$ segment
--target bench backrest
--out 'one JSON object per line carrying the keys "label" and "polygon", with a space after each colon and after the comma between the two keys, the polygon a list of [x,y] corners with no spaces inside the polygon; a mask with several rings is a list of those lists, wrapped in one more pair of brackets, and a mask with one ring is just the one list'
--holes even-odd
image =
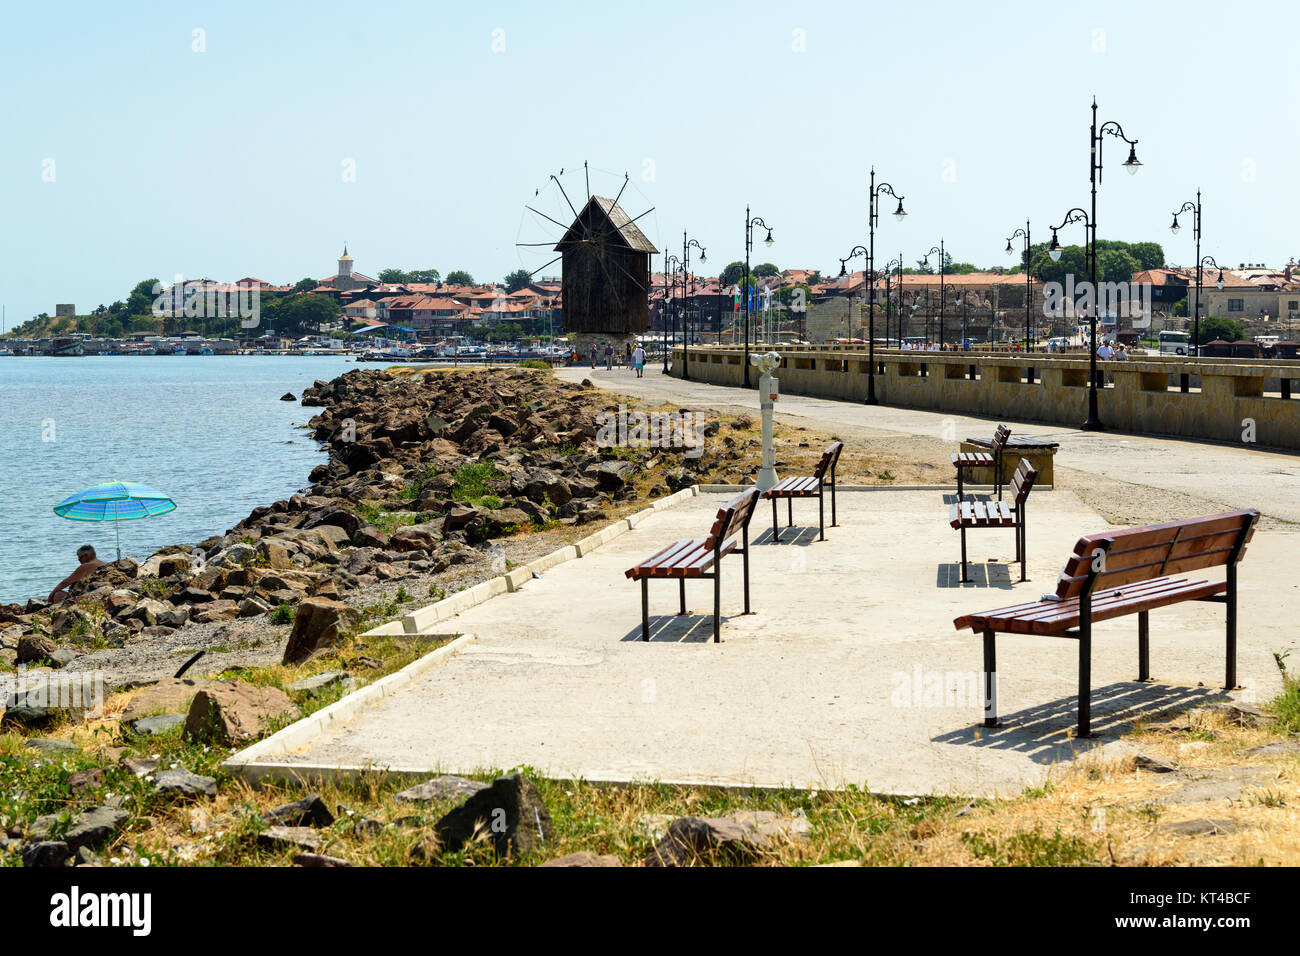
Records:
{"label": "bench backrest", "polygon": [[1259,516],[1256,510],[1243,510],[1158,525],[1098,533],[1080,538],[1058,582],[1056,596],[1066,599],[1080,596],[1091,585],[1099,590],[1201,569],[1228,565],[1241,559]]}
{"label": "bench backrest", "polygon": [[844,446],[842,442],[837,441],[833,443],[823,452],[813,476],[820,482],[824,480],[828,471],[833,476],[841,452]]}
{"label": "bench backrest", "polygon": [[1015,506],[1018,508],[1024,504],[1029,495],[1037,475],[1036,471],[1027,459],[1021,458],[1019,464],[1010,484],[1013,495]]}
{"label": "bench backrest", "polygon": [[1011,434],[1011,430],[1006,425],[999,425],[996,429],[990,448],[993,455],[999,456],[1002,452]]}
{"label": "bench backrest", "polygon": [[705,543],[706,548],[713,549],[719,547],[732,537],[739,535],[747,535],[747,528],[760,495],[756,488],[750,488],[728,501],[718,512]]}

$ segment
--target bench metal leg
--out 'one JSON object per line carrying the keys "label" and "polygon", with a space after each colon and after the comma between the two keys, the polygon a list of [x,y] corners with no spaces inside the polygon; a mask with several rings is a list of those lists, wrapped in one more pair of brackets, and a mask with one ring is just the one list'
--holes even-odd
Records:
{"label": "bench metal leg", "polygon": [[686,604],[685,577],[679,579],[679,615],[685,615],[687,612]]}
{"label": "bench metal leg", "polygon": [[984,659],[983,688],[983,705],[984,713],[983,726],[988,727],[997,727],[1001,725],[998,719],[997,684],[995,633],[991,630],[984,630],[983,635]]}
{"label": "bench metal leg", "polygon": [[819,541],[825,541],[824,530],[825,525],[824,520],[824,494],[819,486],[818,498],[819,508]]}
{"label": "bench metal leg", "polygon": [[773,539],[775,543],[780,541],[779,527],[777,511],[777,500],[774,496],[771,500],[772,504],[773,526]]}
{"label": "bench metal leg", "polygon": [[834,473],[832,470],[832,482],[830,486],[831,490],[832,518],[831,527],[837,527],[836,489]]}
{"label": "bench metal leg", "polygon": [[1226,662],[1225,689],[1233,689],[1237,687],[1236,659],[1237,643],[1237,622],[1236,565],[1235,560],[1228,564],[1227,573],[1227,589],[1225,597],[1226,625]]}
{"label": "bench metal leg", "polygon": [[788,527],[792,527],[793,522],[792,511],[792,506],[793,498],[787,498],[788,522],[787,520]]}
{"label": "bench metal leg", "polygon": [[743,560],[744,602],[744,613],[747,615],[751,613],[750,600],[750,584],[749,563],[748,559],[749,553],[748,543],[746,538],[742,554]]}
{"label": "bench metal leg", "polygon": [[963,500],[963,470],[959,465],[956,470],[957,476],[957,499],[959,503]]}
{"label": "bench metal leg", "polygon": [[720,561],[715,565],[713,578],[714,582],[714,612],[713,619],[714,643],[720,643],[720,569],[721,563]]}
{"label": "bench metal leg", "polygon": [[1141,682],[1147,682],[1151,680],[1149,669],[1149,612],[1144,610],[1138,613],[1138,639],[1139,671],[1137,680]]}
{"label": "bench metal leg", "polygon": [[642,589],[642,642],[649,642],[648,601],[648,577],[641,577]]}
{"label": "bench metal leg", "polygon": [[1016,528],[1017,536],[1017,557],[1020,563],[1020,582],[1026,581],[1026,556],[1025,526],[1023,513],[1019,515],[1019,521]]}
{"label": "bench metal leg", "polygon": [[1079,665],[1078,720],[1077,737],[1082,738],[1089,738],[1093,736],[1090,727],[1090,680],[1091,646],[1090,598],[1086,610],[1081,606],[1079,629]]}
{"label": "bench metal leg", "polygon": [[968,583],[967,570],[967,559],[966,530],[965,526],[960,527],[961,549],[961,583]]}

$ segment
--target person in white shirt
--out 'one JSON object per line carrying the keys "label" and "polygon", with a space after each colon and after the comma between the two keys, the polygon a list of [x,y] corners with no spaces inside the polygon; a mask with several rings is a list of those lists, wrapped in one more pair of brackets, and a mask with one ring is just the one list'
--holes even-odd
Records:
{"label": "person in white shirt", "polygon": [[1097,350],[1097,357],[1104,361],[1109,360],[1113,357],[1114,353],[1113,349],[1107,341],[1103,341]]}

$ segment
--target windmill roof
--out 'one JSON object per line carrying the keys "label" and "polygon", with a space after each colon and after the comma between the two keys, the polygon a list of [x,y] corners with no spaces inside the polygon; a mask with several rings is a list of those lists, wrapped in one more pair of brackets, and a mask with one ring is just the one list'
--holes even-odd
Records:
{"label": "windmill roof", "polygon": [[[628,247],[634,251],[656,254],[658,250],[627,215],[615,201],[606,197],[592,196],[587,205],[577,218],[581,219],[583,214],[593,205],[608,219]],[[574,230],[572,225],[556,247],[556,251],[560,252]]]}

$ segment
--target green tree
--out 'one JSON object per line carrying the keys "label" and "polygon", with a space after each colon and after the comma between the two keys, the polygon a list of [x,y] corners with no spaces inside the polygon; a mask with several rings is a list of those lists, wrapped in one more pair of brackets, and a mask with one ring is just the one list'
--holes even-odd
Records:
{"label": "green tree", "polygon": [[770,277],[779,275],[780,271],[776,265],[770,262],[766,262],[755,265],[751,271],[752,275],[762,278]]}
{"label": "green tree", "polygon": [[410,281],[407,276],[406,272],[400,269],[392,268],[387,268],[382,270],[378,274],[378,279],[382,282],[388,284],[401,284]]}
{"label": "green tree", "polygon": [[447,274],[445,282],[450,285],[455,285],[474,286],[475,282],[472,274],[465,270],[453,270]]}
{"label": "green tree", "polygon": [[1166,264],[1165,255],[1160,244],[1153,242],[1141,242],[1129,244],[1127,252],[1137,260],[1139,267],[1138,271],[1144,271],[1150,269],[1164,268]]}
{"label": "green tree", "polygon": [[1129,282],[1132,276],[1140,270],[1138,260],[1127,251],[1118,249],[1112,249],[1098,252],[1097,261],[1097,278],[1099,283]]}
{"label": "green tree", "polygon": [[1244,324],[1240,321],[1221,317],[1207,317],[1200,320],[1199,327],[1198,344],[1203,345],[1210,341],[1219,340],[1233,342],[1242,340],[1245,334]]}
{"label": "green tree", "polygon": [[302,333],[308,331],[319,332],[322,325],[337,321],[341,314],[341,309],[338,303],[329,296],[299,293],[275,301],[262,309],[264,323],[286,333],[293,332]]}
{"label": "green tree", "polygon": [[409,282],[428,284],[434,284],[441,281],[441,275],[438,269],[426,269],[422,270],[413,270],[408,272],[404,281]]}
{"label": "green tree", "polygon": [[151,314],[153,304],[159,293],[153,291],[161,285],[157,278],[143,280],[137,283],[128,297],[126,304],[126,311],[131,315],[142,315]]}
{"label": "green tree", "polygon": [[513,293],[528,286],[531,280],[531,275],[527,270],[521,269],[517,269],[506,275],[503,284],[507,293]]}
{"label": "green tree", "polygon": [[745,275],[745,263],[742,261],[737,261],[729,264],[725,267],[720,276],[721,283],[726,286],[730,286],[736,284]]}
{"label": "green tree", "polygon": [[315,288],[319,285],[318,280],[308,277],[299,280],[293,287],[293,292],[298,293],[305,292]]}

